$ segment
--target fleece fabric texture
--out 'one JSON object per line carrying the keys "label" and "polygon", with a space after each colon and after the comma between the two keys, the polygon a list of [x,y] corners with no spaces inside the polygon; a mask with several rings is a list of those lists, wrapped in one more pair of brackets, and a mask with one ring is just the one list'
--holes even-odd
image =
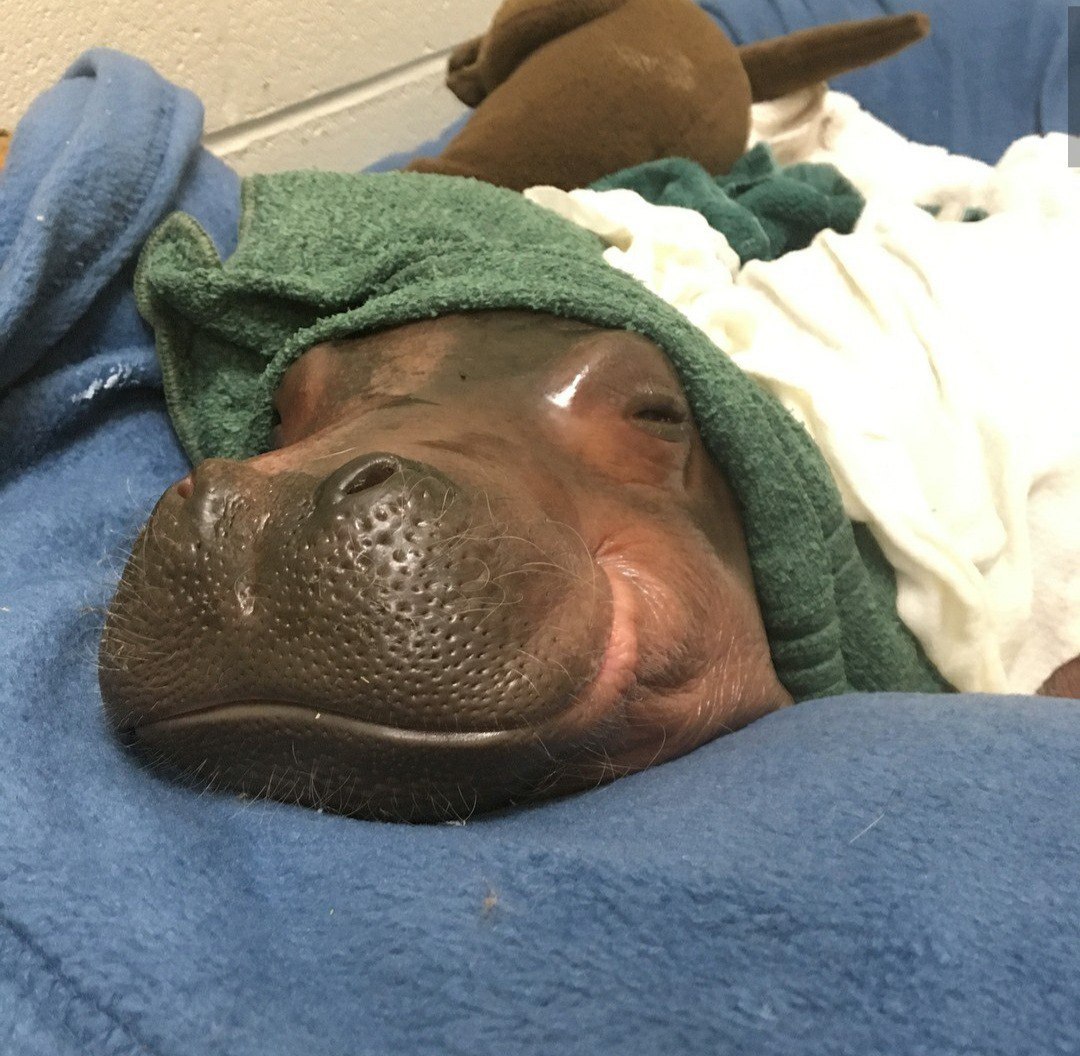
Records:
{"label": "fleece fabric texture", "polygon": [[[135,291],[142,312],[155,329],[170,410],[178,434],[192,457],[248,457],[269,449],[273,393],[284,370],[313,344],[451,312],[490,309],[531,309],[602,326],[641,332],[665,350],[682,380],[703,439],[738,498],[759,600],[778,678],[797,700],[854,690],[938,690],[946,687],[896,614],[894,584],[876,579],[862,560],[828,469],[807,436],[781,406],[731,363],[697,327],[638,282],[604,263],[602,240],[507,190],[464,178],[408,173],[366,175],[298,172],[248,178],[244,184],[240,242],[224,264],[209,238],[188,215],[174,214],[155,231],[140,258]],[[801,201],[796,180],[764,204]]]}
{"label": "fleece fabric texture", "polygon": [[[975,696],[850,695],[793,707],[675,762],[582,796],[457,827],[399,827],[355,822],[289,807],[194,795],[145,773],[114,743],[101,719],[94,663],[103,614],[128,546],[162,491],[190,468],[167,418],[151,335],[134,310],[128,260],[68,301],[83,273],[62,268],[64,239],[57,239],[37,277],[20,279],[8,242],[0,256],[0,303],[5,313],[39,304],[65,336],[31,355],[0,341],[0,365],[23,364],[0,403],[0,1051],[7,1056],[342,1056],[681,1054],[1015,1056],[1080,1050],[1080,819],[1072,809],[1080,760],[1080,710],[1075,702]],[[152,79],[123,112],[119,103],[144,65],[99,52],[90,73],[45,95],[21,124],[11,170],[0,175],[0,222],[17,221],[21,239],[38,239],[42,210],[29,202],[46,186],[87,220],[106,179],[117,195],[99,207],[106,219],[159,152],[130,149],[179,90]],[[918,48],[880,67],[892,123],[931,120],[929,99],[958,139],[1033,132],[1046,49],[1061,38],[1027,8],[970,0],[929,0],[940,66],[912,80],[913,114],[901,113]],[[172,122],[158,148],[184,137],[171,169],[175,197],[160,206],[193,214],[226,256],[237,236],[238,179],[198,148],[198,132]],[[881,13],[877,0],[724,0],[725,16],[747,38],[766,15],[762,36],[801,23]],[[1023,18],[1032,35],[1007,39],[1009,62],[985,62],[994,38],[976,31],[1004,12]],[[122,239],[123,225],[101,224],[102,245]],[[977,71],[950,83],[946,69]]]}
{"label": "fleece fabric texture", "polygon": [[[234,172],[198,146],[202,130],[202,105],[195,96],[168,83],[143,62],[114,51],[96,48],[80,57],[53,88],[39,96],[18,125],[5,167],[0,172],[0,484],[40,471],[47,490],[47,467],[105,414],[104,408],[126,391],[160,400],[161,375],[150,330],[138,314],[132,291],[135,257],[148,235],[166,213],[179,207],[194,213],[226,254],[236,245],[240,182]],[[36,502],[15,508],[45,537],[55,526],[38,520]],[[75,511],[86,487],[79,487],[68,505]]]}
{"label": "fleece fabric texture", "polygon": [[[4,208],[0,213],[0,392],[61,340],[142,245],[165,207],[176,199],[202,125],[202,105],[192,93],[175,89],[148,67],[103,49],[86,53],[69,68],[58,85],[37,100],[20,124],[3,173]],[[47,279],[60,288],[47,300],[38,294]],[[53,159],[46,173],[29,168],[50,153]],[[70,182],[77,177],[85,189],[79,197],[68,194]],[[106,154],[91,138],[92,131],[113,148]],[[208,156],[200,159],[204,170],[213,166]]]}
{"label": "fleece fabric texture", "polygon": [[662,159],[626,169],[591,184],[595,191],[630,190],[654,205],[688,208],[701,214],[713,229],[723,234],[743,265],[750,260],[773,261],[788,252],[805,248],[824,229],[847,235],[853,230],[866,202],[857,190],[834,166],[826,164],[798,164],[780,167],[767,143],[759,143],[746,153],[726,175],[712,176],[699,163],[683,158]]}

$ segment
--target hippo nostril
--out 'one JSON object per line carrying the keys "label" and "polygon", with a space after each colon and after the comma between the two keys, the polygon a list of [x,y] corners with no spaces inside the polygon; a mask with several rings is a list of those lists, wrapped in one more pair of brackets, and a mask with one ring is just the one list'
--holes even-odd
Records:
{"label": "hippo nostril", "polygon": [[386,483],[390,478],[403,473],[407,461],[387,452],[375,452],[357,458],[340,467],[323,480],[318,489],[318,500],[333,505],[348,497],[370,491]]}
{"label": "hippo nostril", "polygon": [[391,456],[378,455],[372,457],[356,468],[337,485],[341,493],[346,495],[355,494],[379,486],[396,473],[401,471],[401,466],[397,459]]}
{"label": "hippo nostril", "polygon": [[416,513],[431,506],[440,509],[444,507],[448,496],[455,491],[455,485],[447,476],[431,465],[386,452],[374,452],[348,462],[326,477],[318,486],[315,497],[317,507],[332,510],[345,505],[353,515],[370,507],[376,520],[385,520],[388,515],[383,505],[384,501],[394,496],[405,501]]}

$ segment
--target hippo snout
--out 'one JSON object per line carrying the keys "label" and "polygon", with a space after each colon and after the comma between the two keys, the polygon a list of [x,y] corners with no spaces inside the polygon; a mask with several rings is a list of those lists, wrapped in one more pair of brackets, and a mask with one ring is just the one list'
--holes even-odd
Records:
{"label": "hippo snout", "polygon": [[525,311],[449,315],[311,347],[288,369],[273,397],[277,420],[265,451],[244,461],[210,458],[165,493],[137,539],[107,616],[100,654],[100,683],[108,717],[124,741],[155,767],[202,787],[309,805],[355,816],[411,821],[459,819],[478,811],[587,789],[676,757],[791,701],[772,664],[735,496],[698,435],[674,370],[659,347],[640,336]]}
{"label": "hippo snout", "polygon": [[164,495],[137,541],[107,618],[101,649],[101,687],[108,717],[126,742],[160,767],[208,786],[286,798],[347,813],[414,819],[460,815],[530,789],[545,777],[555,746],[573,735],[573,715],[602,664],[613,617],[611,587],[574,531],[516,497],[452,477],[433,466],[386,451],[357,456],[321,478],[308,472],[263,473],[245,463],[211,459]]}

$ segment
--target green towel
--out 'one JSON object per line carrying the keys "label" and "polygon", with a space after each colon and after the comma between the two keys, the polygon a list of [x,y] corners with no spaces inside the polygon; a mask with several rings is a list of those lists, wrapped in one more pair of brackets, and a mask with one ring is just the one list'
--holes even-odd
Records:
{"label": "green towel", "polygon": [[702,214],[711,227],[724,234],[743,264],[750,260],[775,260],[786,252],[805,248],[819,232],[829,227],[845,235],[853,230],[866,202],[852,184],[831,165],[806,163],[780,167],[767,144],[759,144],[742,157],[727,175],[711,176],[700,164],[683,158],[668,158],[641,164],[604,178],[591,185],[594,190],[629,189],[655,205],[686,207]]}
{"label": "green towel", "polygon": [[599,239],[512,192],[467,179],[407,173],[365,175],[295,172],[246,179],[239,245],[225,263],[192,217],[174,213],[156,230],[144,249],[135,279],[139,308],[155,329],[169,408],[179,436],[191,457],[248,457],[267,449],[273,416],[270,399],[285,369],[313,344],[457,311],[528,308],[604,327],[637,331],[663,348],[681,377],[704,441],[739,500],[758,595],[777,673],[796,700],[854,690],[940,690],[944,685],[896,614],[894,589],[872,560],[865,564],[828,469],[806,433],[775,399],[739,370],[700,330],[630,277],[604,263]]}

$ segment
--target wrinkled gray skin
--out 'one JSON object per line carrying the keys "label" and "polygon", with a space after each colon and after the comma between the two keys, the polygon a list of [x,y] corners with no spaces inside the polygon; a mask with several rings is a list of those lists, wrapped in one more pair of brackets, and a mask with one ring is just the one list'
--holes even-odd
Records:
{"label": "wrinkled gray skin", "polygon": [[210,459],[165,493],[139,538],[110,610],[101,647],[101,686],[109,717],[124,739],[150,762],[199,785],[292,801],[365,817],[411,820],[453,819],[500,805],[585,788],[681,754],[791,701],[772,668],[734,499],[696,433],[678,380],[662,353],[643,337],[527,313],[494,312],[446,317],[311,349],[287,372],[275,401],[281,419],[275,451],[244,462]]}

